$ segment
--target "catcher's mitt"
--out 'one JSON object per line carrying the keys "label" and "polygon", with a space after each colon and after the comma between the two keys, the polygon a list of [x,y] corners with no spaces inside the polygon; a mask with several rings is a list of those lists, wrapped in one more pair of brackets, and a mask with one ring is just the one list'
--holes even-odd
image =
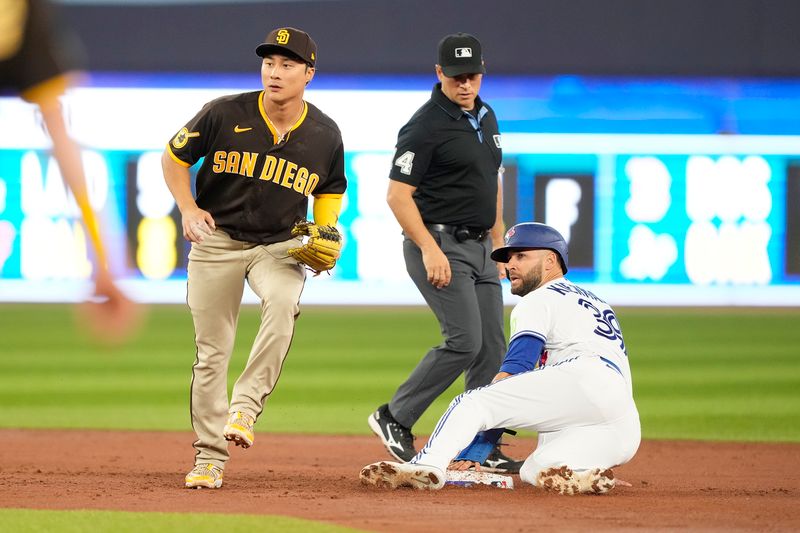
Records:
{"label": "catcher's mitt", "polygon": [[321,226],[305,220],[296,222],[291,232],[293,236],[307,236],[308,238],[302,246],[289,249],[288,254],[299,262],[304,264],[317,275],[324,271],[332,269],[340,255],[342,244],[342,236],[334,226]]}

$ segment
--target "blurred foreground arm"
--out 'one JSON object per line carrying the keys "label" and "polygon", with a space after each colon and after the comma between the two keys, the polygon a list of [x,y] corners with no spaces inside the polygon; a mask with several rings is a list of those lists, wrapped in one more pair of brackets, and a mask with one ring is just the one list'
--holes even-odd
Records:
{"label": "blurred foreground arm", "polygon": [[79,311],[79,318],[83,326],[91,332],[95,337],[107,342],[124,342],[138,329],[142,310],[124,295],[117,286],[109,269],[107,254],[101,238],[97,217],[90,205],[79,145],[68,134],[59,103],[56,99],[39,104],[45,124],[53,143],[53,154],[61,170],[63,180],[75,198],[80,209],[86,230],[95,251],[96,259],[96,267],[94,271],[94,295],[102,301],[96,302],[88,302],[82,305]]}

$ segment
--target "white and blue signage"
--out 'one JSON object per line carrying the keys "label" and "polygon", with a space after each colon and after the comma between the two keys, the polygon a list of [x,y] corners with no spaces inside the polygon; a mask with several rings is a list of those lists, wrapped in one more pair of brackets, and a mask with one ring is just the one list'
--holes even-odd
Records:
{"label": "white and blue signage", "polygon": [[[776,82],[782,98],[763,99],[763,82],[751,102],[746,84],[735,100],[722,98],[712,107],[708,85],[698,81],[702,94],[694,99],[692,82],[619,82],[585,86],[586,100],[575,99],[574,88],[561,95],[552,80],[486,79],[483,92],[500,117],[504,155],[505,217],[507,224],[534,219],[557,227],[570,243],[570,279],[594,286],[613,303],[635,305],[800,305],[800,116],[800,83]],[[106,78],[72,91],[63,99],[72,132],[82,146],[92,206],[99,211],[113,269],[134,298],[154,302],[184,302],[187,244],[182,238],[178,210],[161,177],[160,156],[167,141],[208,99],[258,87],[258,79],[203,80],[137,83]],[[384,200],[397,130],[428,97],[433,80],[415,78],[406,84],[350,77],[316,85],[306,96],[339,123],[345,144],[349,186],[339,224],[346,240],[342,257],[332,275],[310,278],[303,296],[306,303],[423,304],[407,275],[402,257],[400,229]],[[84,297],[92,270],[91,251],[74,201],[66,191],[35,108],[17,99],[0,97],[0,301],[71,301]],[[659,101],[665,85],[672,91]]]}

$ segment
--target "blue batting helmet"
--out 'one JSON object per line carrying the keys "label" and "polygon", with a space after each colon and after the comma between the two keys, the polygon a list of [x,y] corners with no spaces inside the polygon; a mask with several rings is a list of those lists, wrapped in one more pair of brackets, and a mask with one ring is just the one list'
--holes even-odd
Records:
{"label": "blue batting helmet", "polygon": [[545,224],[532,222],[518,224],[510,228],[505,235],[505,246],[495,250],[490,254],[493,260],[504,263],[508,262],[510,254],[513,250],[528,249],[548,249],[556,252],[559,257],[564,274],[568,269],[568,246],[562,235],[555,229]]}

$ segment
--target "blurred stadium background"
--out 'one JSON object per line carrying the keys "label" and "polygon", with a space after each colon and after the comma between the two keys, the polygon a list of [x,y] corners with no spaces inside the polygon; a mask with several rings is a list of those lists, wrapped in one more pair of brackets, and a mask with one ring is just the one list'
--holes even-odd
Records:
{"label": "blurred stadium background", "polygon": [[[430,94],[438,39],[449,32],[470,31],[483,41],[488,71],[481,93],[498,111],[505,150],[505,222],[539,220],[558,227],[570,242],[571,279],[592,288],[619,307],[634,366],[646,437],[797,440],[800,375],[796,359],[800,305],[800,64],[799,3],[793,1],[723,0],[644,2],[637,0],[499,1],[488,4],[474,0],[407,1],[315,0],[249,2],[64,0],[58,4],[63,22],[74,27],[86,53],[87,77],[64,99],[72,130],[83,145],[94,205],[102,214],[114,269],[135,300],[164,304],[184,302],[187,246],[180,234],[179,214],[161,176],[159,156],[169,138],[208,100],[220,94],[261,88],[254,47],[273,26],[292,25],[308,30],[320,46],[318,73],[307,96],[337,121],[343,130],[350,183],[341,222],[347,247],[333,275],[309,279],[303,297],[305,307],[285,376],[271,402],[269,428],[280,431],[367,432],[362,418],[402,380],[426,347],[439,342],[435,321],[425,306],[388,307],[423,303],[403,269],[399,229],[383,198],[397,130]],[[107,349],[92,346],[73,326],[68,303],[85,298],[92,266],[74,202],[66,196],[34,109],[18,99],[0,96],[0,403],[5,427],[104,427],[188,429],[185,390],[194,351],[189,313],[182,305],[155,307],[140,337],[109,359]],[[232,368],[244,363],[257,320],[257,308],[245,306]],[[461,385],[456,383],[419,424],[423,434]],[[340,309],[342,304],[370,304],[367,308]],[[338,338],[335,350],[320,339]],[[760,370],[741,370],[756,360]]]}
{"label": "blurred stadium background", "polygon": [[[334,274],[310,281],[304,294],[306,304],[422,304],[406,273],[401,256],[399,228],[385,203],[386,181],[397,130],[430,93],[437,40],[450,31],[471,31],[483,41],[488,71],[482,92],[499,116],[505,151],[506,224],[535,219],[556,226],[569,238],[572,280],[594,287],[616,305],[796,306],[800,301],[800,55],[800,38],[791,22],[800,18],[800,4],[790,1],[724,0],[642,2],[636,0],[492,2],[462,0],[380,2],[356,0],[230,2],[63,0],[59,5],[64,20],[78,32],[85,50],[88,77],[64,99],[74,135],[84,145],[94,207],[101,211],[114,268],[134,298],[146,302],[183,302],[187,245],[179,233],[179,214],[161,176],[159,155],[169,138],[208,100],[220,94],[260,88],[257,59],[252,50],[271,27],[293,24],[310,32],[320,46],[318,73],[307,96],[337,121],[343,132],[350,185],[341,219],[347,247]],[[16,99],[0,97],[0,302],[68,302],[84,297],[91,266],[75,205],[65,194],[33,108]]]}
{"label": "blurred stadium background", "polygon": [[[481,94],[496,109],[503,135],[507,224],[536,219],[558,227],[570,241],[571,277],[616,305],[629,350],[645,438],[800,442],[800,327],[800,31],[800,2],[793,0],[494,0],[235,0],[60,0],[61,19],[76,30],[85,51],[87,77],[63,99],[72,131],[83,146],[93,205],[101,213],[113,268],[134,300],[155,303],[139,338],[117,349],[95,345],[74,327],[71,304],[89,294],[91,263],[75,203],[66,194],[34,107],[0,94],[0,411],[2,428],[86,428],[189,431],[188,389],[194,349],[191,317],[184,303],[187,247],[180,234],[179,214],[161,176],[159,156],[170,137],[207,101],[221,94],[261,88],[254,47],[273,26],[293,25],[308,31],[319,44],[318,73],[306,96],[337,121],[343,131],[349,186],[341,221],[347,247],[333,275],[308,279],[303,310],[281,381],[256,429],[271,432],[368,434],[365,418],[404,379],[427,347],[440,341],[437,325],[404,272],[400,231],[383,198],[397,130],[430,93],[438,39],[450,32],[467,31],[482,39],[488,71]],[[140,514],[125,528],[122,515],[0,510],[9,531],[58,530],[142,531]],[[242,367],[258,323],[257,307],[243,307],[229,383]],[[425,414],[414,431],[425,436],[462,384],[457,382]],[[165,517],[147,516],[151,530],[175,530]]]}

